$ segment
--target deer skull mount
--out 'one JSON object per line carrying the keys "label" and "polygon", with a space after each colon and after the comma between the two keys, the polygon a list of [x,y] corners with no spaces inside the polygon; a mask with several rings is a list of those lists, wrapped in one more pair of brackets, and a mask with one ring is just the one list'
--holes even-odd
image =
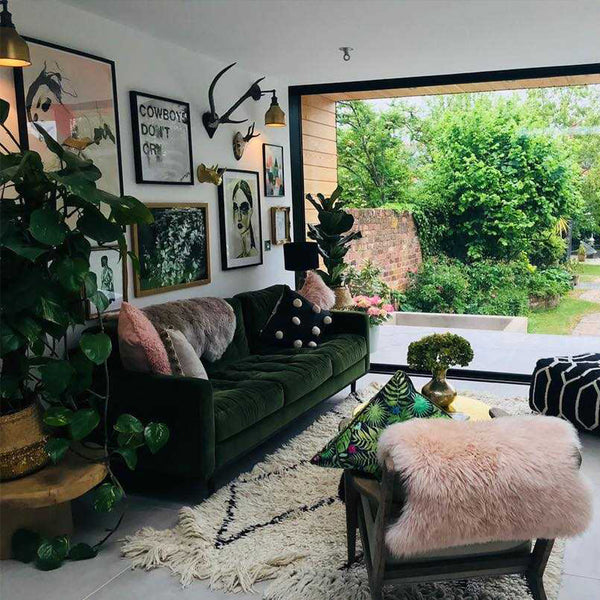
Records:
{"label": "deer skull mount", "polygon": [[260,136],[260,132],[254,135],[255,121],[248,129],[248,131],[245,136],[239,131],[234,135],[233,140],[233,152],[235,159],[239,161],[243,155],[247,143],[253,138]]}
{"label": "deer skull mount", "polygon": [[216,112],[214,98],[214,89],[216,84],[223,74],[237,64],[235,62],[220,71],[210,84],[208,92],[210,111],[203,114],[202,119],[203,124],[210,138],[213,137],[219,125],[226,123],[244,123],[249,119],[235,120],[230,118],[232,113],[245,101],[250,98],[256,101],[260,100],[263,94],[259,84],[264,78],[263,77],[255,81],[250,87],[229,109],[219,116]]}

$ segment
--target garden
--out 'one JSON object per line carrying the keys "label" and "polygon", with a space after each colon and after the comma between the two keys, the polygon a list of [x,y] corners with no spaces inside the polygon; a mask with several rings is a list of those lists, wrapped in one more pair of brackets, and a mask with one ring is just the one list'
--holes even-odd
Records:
{"label": "garden", "polygon": [[577,262],[579,244],[600,235],[600,86],[584,86],[450,95],[381,101],[346,101],[338,103],[338,176],[348,205],[359,208],[389,208],[411,211],[417,225],[424,260],[404,291],[391,290],[381,278],[381,265],[367,263],[349,270],[348,283],[353,294],[378,294],[404,311],[530,316],[530,333],[569,333],[583,315],[600,311],[600,304],[580,298],[573,284],[595,275]]}

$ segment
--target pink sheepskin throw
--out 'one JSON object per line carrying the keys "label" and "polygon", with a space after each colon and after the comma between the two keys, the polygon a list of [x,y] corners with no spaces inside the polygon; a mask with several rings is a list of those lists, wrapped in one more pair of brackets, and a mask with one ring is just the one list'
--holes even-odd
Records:
{"label": "pink sheepskin throw", "polygon": [[120,310],[118,324],[118,337],[121,360],[124,367],[131,370],[164,374],[172,374],[172,372],[165,347],[156,329],[142,311],[127,302],[123,302]]}
{"label": "pink sheepskin throw", "polygon": [[419,554],[443,548],[494,541],[516,541],[540,538],[549,539],[568,537],[583,533],[591,518],[592,504],[590,487],[578,470],[577,450],[581,446],[573,425],[554,417],[520,416],[498,418],[490,421],[470,422],[418,419],[394,425],[386,429],[379,440],[378,457],[382,464],[393,464],[394,470],[402,474],[405,493],[405,504],[398,520],[388,527],[385,541],[391,553],[400,557]]}
{"label": "pink sheepskin throw", "polygon": [[334,293],[324,282],[318,273],[312,270],[307,272],[305,281],[298,293],[314,304],[315,304],[325,311],[331,309],[335,303],[335,297]]}

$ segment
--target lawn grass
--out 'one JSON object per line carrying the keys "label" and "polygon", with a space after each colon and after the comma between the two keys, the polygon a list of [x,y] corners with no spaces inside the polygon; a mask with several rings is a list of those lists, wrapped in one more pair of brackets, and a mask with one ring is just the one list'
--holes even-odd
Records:
{"label": "lawn grass", "polygon": [[600,279],[600,265],[582,263],[578,263],[575,268],[575,272],[580,275],[580,282],[589,282],[594,281]]}
{"label": "lawn grass", "polygon": [[[579,321],[584,315],[596,312],[600,312],[600,304],[583,300],[581,300],[572,293],[564,297],[556,308],[540,311],[536,311],[529,314],[528,325],[528,333],[566,335],[570,334]],[[591,267],[600,268],[600,266],[590,265]]]}

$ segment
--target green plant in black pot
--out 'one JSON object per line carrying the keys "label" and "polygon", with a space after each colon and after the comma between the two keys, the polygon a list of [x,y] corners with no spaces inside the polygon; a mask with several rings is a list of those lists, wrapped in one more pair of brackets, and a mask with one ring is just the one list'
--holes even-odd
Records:
{"label": "green plant in black pot", "polygon": [[471,345],[465,338],[448,332],[443,334],[433,334],[425,337],[409,345],[407,359],[409,366],[414,368],[426,370],[432,373],[432,380],[423,387],[422,394],[442,408],[448,408],[456,396],[456,392],[446,379],[446,373],[449,367],[456,365],[467,366],[474,357]]}
{"label": "green plant in black pot", "polygon": [[318,215],[318,224],[309,224],[308,237],[316,242],[326,270],[318,270],[325,283],[336,292],[336,308],[341,308],[351,305],[351,296],[345,285],[345,273],[348,267],[344,259],[350,247],[351,242],[362,237],[361,231],[351,231],[354,225],[354,217],[344,209],[344,202],[340,197],[342,189],[338,186],[329,198],[320,193],[314,198],[310,193],[305,198],[316,208]]}
{"label": "green plant in black pot", "polygon": [[[125,494],[111,467],[113,459],[122,461],[131,469],[135,469],[138,451],[156,452],[168,441],[169,429],[162,423],[142,423],[132,415],[119,415],[113,428],[108,425],[109,386],[107,360],[111,352],[111,340],[103,331],[102,313],[110,302],[99,289],[96,276],[90,269],[91,242],[98,246],[118,244],[123,261],[129,255],[124,232],[127,225],[152,222],[152,215],[143,203],[129,196],[119,197],[96,188],[102,173],[93,163],[64,149],[38,123],[32,123],[50,151],[59,159],[60,169],[46,172],[39,153],[22,149],[5,125],[10,105],[0,98],[0,126],[16,148],[0,144],[0,185],[3,191],[0,206],[0,356],[2,360],[0,408],[0,429],[26,412],[26,418],[43,420],[37,424],[40,438],[22,451],[26,454],[33,449],[39,469],[48,458],[57,464],[71,451],[83,460],[98,461],[105,465],[108,477],[94,492],[94,508],[108,513]],[[80,546],[72,553],[66,539],[45,540],[21,529],[15,537],[14,553],[23,560],[34,560],[40,568],[48,570],[58,567],[66,557],[79,559],[94,556],[98,547]],[[77,342],[74,337],[74,327],[85,324],[85,306],[88,301],[96,305],[99,315],[100,333],[83,333]],[[15,453],[0,453],[0,478],[7,479],[27,474]],[[90,456],[90,437],[102,440]],[[6,440],[7,432],[4,428],[0,436]]]}

